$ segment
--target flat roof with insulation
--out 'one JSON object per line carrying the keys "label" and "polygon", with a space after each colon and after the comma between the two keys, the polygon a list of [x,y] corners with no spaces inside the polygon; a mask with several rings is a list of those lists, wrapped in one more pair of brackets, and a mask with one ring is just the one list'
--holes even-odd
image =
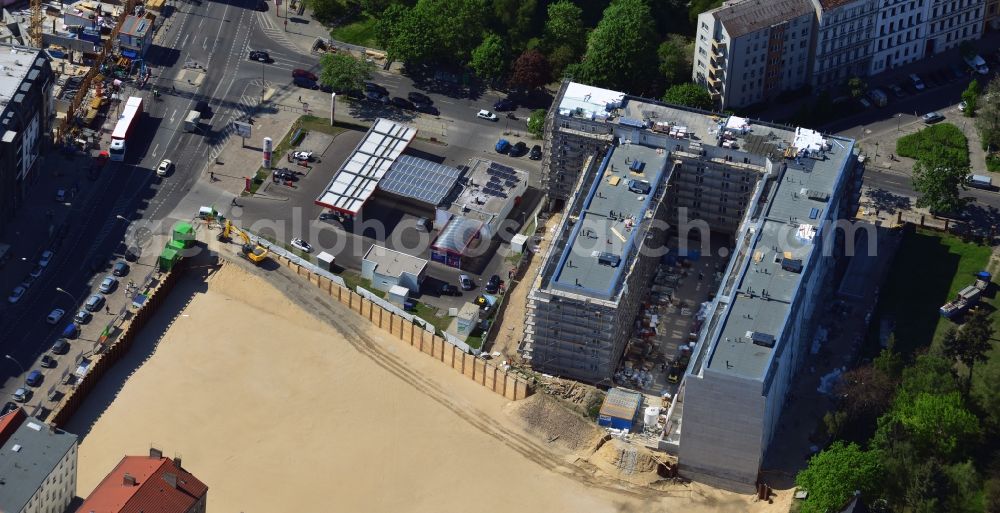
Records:
{"label": "flat roof with insulation", "polygon": [[379,182],[386,174],[392,165],[415,137],[417,129],[379,118],[334,175],[327,187],[314,202],[319,205],[333,210],[355,216],[374,192]]}

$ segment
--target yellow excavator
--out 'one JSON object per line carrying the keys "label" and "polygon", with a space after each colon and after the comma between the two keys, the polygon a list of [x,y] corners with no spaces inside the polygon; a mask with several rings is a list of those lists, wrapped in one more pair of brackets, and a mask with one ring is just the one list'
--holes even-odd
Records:
{"label": "yellow excavator", "polygon": [[243,239],[242,251],[246,258],[258,265],[267,258],[269,252],[267,248],[258,244],[253,243],[245,232],[234,225],[227,218],[223,223],[223,230],[217,237],[220,242],[229,242],[231,239],[231,234],[235,233]]}

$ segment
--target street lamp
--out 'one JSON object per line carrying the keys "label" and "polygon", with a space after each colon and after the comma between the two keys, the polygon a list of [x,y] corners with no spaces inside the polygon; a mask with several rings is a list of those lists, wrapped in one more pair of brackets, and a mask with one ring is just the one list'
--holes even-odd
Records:
{"label": "street lamp", "polygon": [[897,113],[896,117],[897,121],[897,132],[900,131],[900,127],[901,113]]}
{"label": "street lamp", "polygon": [[74,306],[75,305],[79,304],[79,302],[74,295],[73,295],[67,291],[59,287],[57,287],[54,289],[58,292],[65,294],[70,297],[73,301]]}

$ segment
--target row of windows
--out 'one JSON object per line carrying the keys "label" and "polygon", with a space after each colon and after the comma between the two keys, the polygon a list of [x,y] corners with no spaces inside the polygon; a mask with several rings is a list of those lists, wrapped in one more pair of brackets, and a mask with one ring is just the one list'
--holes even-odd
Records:
{"label": "row of windows", "polygon": [[944,21],[930,23],[930,30],[932,34],[937,30],[943,30],[953,28],[956,23],[965,23],[967,24],[971,21],[979,21],[981,12],[978,8],[974,14],[970,12],[964,13],[964,18],[962,21],[958,21],[961,16],[956,16],[952,17],[947,20],[947,27]]}

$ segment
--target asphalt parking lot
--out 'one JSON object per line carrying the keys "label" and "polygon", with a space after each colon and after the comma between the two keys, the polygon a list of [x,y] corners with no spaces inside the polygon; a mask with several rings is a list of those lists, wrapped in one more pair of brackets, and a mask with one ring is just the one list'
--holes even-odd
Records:
{"label": "asphalt parking lot", "polygon": [[[413,206],[403,209],[392,200],[376,194],[368,202],[356,220],[320,219],[320,214],[326,210],[313,202],[325,190],[331,177],[364,136],[364,131],[348,130],[331,139],[324,134],[309,134],[299,147],[316,153],[318,158],[306,167],[285,161],[276,164],[295,172],[296,178],[289,182],[265,181],[255,196],[241,200],[243,208],[233,213],[233,218],[253,232],[287,243],[292,237],[302,237],[314,247],[313,255],[323,250],[335,256],[337,267],[360,271],[363,255],[374,243],[428,260],[428,273],[418,299],[440,309],[456,308],[475,297],[482,285],[495,273],[505,280],[509,265],[504,262],[509,250],[506,241],[493,240],[485,249],[483,256],[461,270],[430,260],[430,246],[441,227],[427,231],[416,228],[418,218],[434,219],[433,210],[415,211]],[[538,185],[540,163],[524,157],[515,158],[495,153],[492,148],[473,150],[416,139],[404,153],[454,167],[466,165],[472,157],[491,159],[528,171],[530,185]],[[522,202],[514,208],[508,218],[524,222],[542,197],[537,189],[529,188]],[[440,296],[438,292],[443,283],[458,285],[459,274],[468,274],[478,287],[459,296]]]}

